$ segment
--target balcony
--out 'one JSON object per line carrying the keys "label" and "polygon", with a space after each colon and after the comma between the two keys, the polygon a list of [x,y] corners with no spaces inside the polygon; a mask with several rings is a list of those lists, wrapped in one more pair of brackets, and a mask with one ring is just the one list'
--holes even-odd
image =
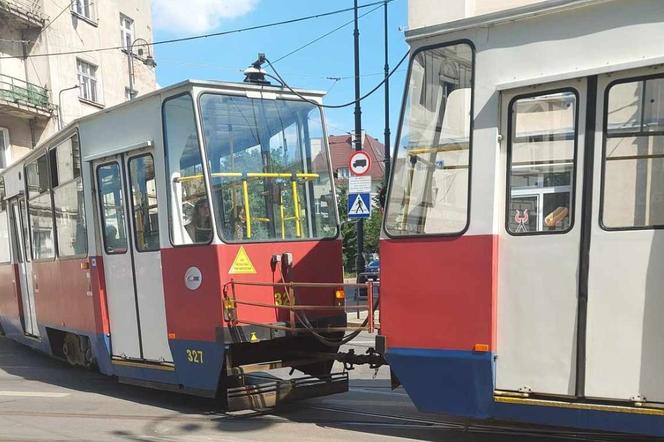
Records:
{"label": "balcony", "polygon": [[9,114],[21,118],[50,118],[53,108],[49,100],[47,89],[20,79],[5,75],[0,74],[0,113]]}
{"label": "balcony", "polygon": [[24,27],[33,28],[41,28],[45,25],[45,20],[42,14],[39,0],[0,0],[0,17],[3,17]]}

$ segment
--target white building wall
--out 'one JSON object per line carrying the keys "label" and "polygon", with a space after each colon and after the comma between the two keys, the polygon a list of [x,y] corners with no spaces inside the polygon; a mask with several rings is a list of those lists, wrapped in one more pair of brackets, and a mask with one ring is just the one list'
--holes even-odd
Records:
{"label": "white building wall", "polygon": [[545,2],[547,0],[438,0],[409,0],[408,9],[408,28],[412,29],[434,25],[453,21],[473,16],[485,14],[527,5],[537,3]]}
{"label": "white building wall", "polygon": [[[122,102],[126,100],[126,90],[129,86],[129,74],[127,53],[119,49],[105,51],[43,57],[0,59],[0,74],[17,78],[48,89],[53,112],[51,117],[25,115],[17,117],[0,108],[0,126],[10,130],[10,158],[13,163],[36,145],[58,131],[58,117],[59,91],[78,85],[77,58],[97,66],[97,82],[98,104],[80,99],[78,90],[62,91],[61,109],[63,124],[68,123],[79,117]],[[42,0],[37,3],[36,9],[45,19],[45,27],[29,27],[12,17],[0,14],[0,56],[21,56],[23,52],[22,44],[6,40],[29,40],[33,42],[27,48],[29,55],[49,54],[121,46],[120,13],[134,20],[133,38],[142,38],[152,42],[151,0],[115,0],[91,1],[94,13],[91,21],[76,15],[65,3]],[[134,58],[134,88],[140,95],[156,89],[155,70]],[[7,0],[16,2],[26,4],[25,0]]]}

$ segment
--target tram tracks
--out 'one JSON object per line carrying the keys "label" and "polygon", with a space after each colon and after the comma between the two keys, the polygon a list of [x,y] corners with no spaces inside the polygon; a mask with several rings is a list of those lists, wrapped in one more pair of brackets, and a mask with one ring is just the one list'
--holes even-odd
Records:
{"label": "tram tracks", "polygon": [[[429,419],[415,416],[399,416],[389,413],[365,411],[337,406],[313,405],[305,407],[289,407],[273,414],[274,410],[264,410],[242,415],[212,411],[196,414],[140,415],[46,411],[0,410],[0,417],[32,417],[70,419],[88,419],[134,421],[146,422],[147,434],[166,436],[157,429],[162,423],[199,424],[206,422],[216,424],[222,422],[239,424],[260,421],[266,424],[278,424],[282,425],[308,423],[324,426],[336,426],[351,429],[357,427],[368,428],[401,429],[443,431],[501,436],[526,437],[545,440],[565,440],[611,442],[634,442],[635,438],[609,434],[585,432],[572,432],[563,430],[539,428],[526,428],[495,423],[479,424],[463,421]],[[308,411],[323,412],[318,416],[297,416]]]}
{"label": "tram tracks", "polygon": [[[637,442],[634,437],[591,432],[575,432],[555,429],[537,428],[529,428],[499,424],[479,424],[463,421],[441,420],[425,419],[417,417],[398,416],[385,413],[361,411],[339,407],[319,406],[311,406],[310,409],[335,413],[343,413],[351,415],[358,415],[369,418],[394,420],[402,423],[394,424],[375,422],[369,422],[365,420],[335,421],[336,425],[347,424],[401,427],[412,428],[427,428],[462,432],[467,433],[487,434],[503,436],[515,436],[537,438],[548,440],[569,440],[603,442]],[[646,441],[655,439],[642,439]],[[320,420],[319,424],[324,424]]]}

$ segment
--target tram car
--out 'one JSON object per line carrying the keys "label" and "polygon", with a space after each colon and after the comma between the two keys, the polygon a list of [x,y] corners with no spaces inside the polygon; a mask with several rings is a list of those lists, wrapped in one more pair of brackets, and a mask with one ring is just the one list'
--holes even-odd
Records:
{"label": "tram car", "polygon": [[411,59],[385,214],[381,244],[381,331],[377,342],[395,376],[421,410],[465,417],[664,437],[664,230],[664,50],[658,37],[664,35],[664,4],[660,1],[563,0],[545,2],[408,31]]}
{"label": "tram car", "polygon": [[[341,243],[326,132],[321,105],[323,93],[299,89],[296,94],[262,81],[238,83],[186,81],[77,120],[0,174],[0,327],[7,337],[76,365],[92,366],[127,383],[223,399],[229,409],[274,405],[275,401],[347,391],[348,375],[331,373],[332,360],[319,355],[333,354],[346,326],[342,292],[334,286],[343,283]],[[284,380],[270,375],[270,368],[297,367],[299,375]]]}

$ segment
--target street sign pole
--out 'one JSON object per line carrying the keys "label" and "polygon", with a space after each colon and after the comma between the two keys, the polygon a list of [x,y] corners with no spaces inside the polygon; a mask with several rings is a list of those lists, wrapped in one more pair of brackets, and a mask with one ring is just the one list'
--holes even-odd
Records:
{"label": "street sign pole", "polygon": [[[355,77],[355,151],[362,151],[361,120],[360,89],[360,65],[359,42],[358,0],[354,0],[354,55]],[[359,274],[365,270],[364,249],[364,226],[363,219],[357,220],[357,241],[356,272]]]}
{"label": "street sign pole", "polygon": [[385,187],[384,191],[386,191],[390,173],[391,162],[390,157],[391,153],[390,144],[391,131],[390,130],[390,114],[389,91],[389,67],[388,44],[388,1],[385,0],[384,7],[384,38],[385,64],[384,68],[385,108],[384,152],[385,162],[383,187]]}

